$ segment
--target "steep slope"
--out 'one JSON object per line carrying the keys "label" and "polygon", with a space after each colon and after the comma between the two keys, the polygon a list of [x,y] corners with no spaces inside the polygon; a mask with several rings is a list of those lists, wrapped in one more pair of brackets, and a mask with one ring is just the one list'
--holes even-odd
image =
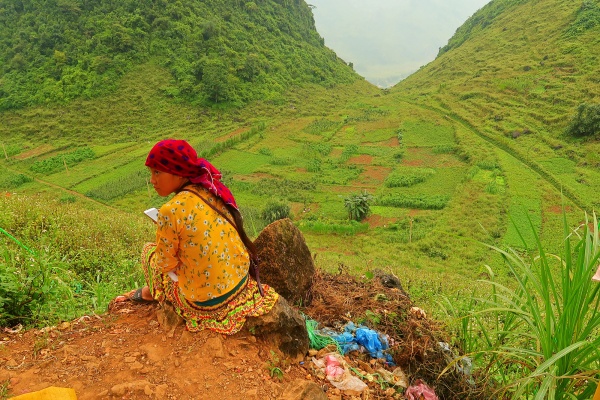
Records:
{"label": "steep slope", "polygon": [[582,142],[562,134],[581,103],[598,103],[600,98],[600,65],[598,61],[598,49],[600,45],[600,4],[596,1],[574,1],[494,0],[471,17],[454,35],[435,60],[395,87],[393,93],[405,99],[435,108],[441,112],[458,118],[472,127],[483,137],[504,149],[551,182],[557,189],[561,189],[580,206],[589,210],[598,205],[595,194],[600,190],[598,169],[600,165],[599,146],[595,141]]}
{"label": "steep slope", "polygon": [[77,97],[89,98],[113,92],[118,86],[120,77],[135,66],[150,61],[168,68],[173,81],[160,89],[169,96],[197,102],[242,104],[255,99],[281,101],[283,93],[293,85],[302,85],[308,82],[330,87],[338,83],[348,83],[361,78],[323,44],[323,40],[316,31],[312,12],[303,0],[225,1],[221,0],[176,2],[161,0],[140,3],[136,1],[38,0],[0,0],[0,111],[36,104],[66,103]]}

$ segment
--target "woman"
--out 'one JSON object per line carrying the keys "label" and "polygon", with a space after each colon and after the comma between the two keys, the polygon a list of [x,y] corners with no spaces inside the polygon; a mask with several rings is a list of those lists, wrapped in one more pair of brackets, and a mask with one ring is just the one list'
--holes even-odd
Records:
{"label": "woman", "polygon": [[142,263],[147,285],[115,300],[118,301],[132,300],[137,302],[168,301],[185,321],[189,331],[208,329],[225,334],[233,334],[241,329],[247,317],[259,316],[271,311],[279,296],[270,286],[260,284],[253,257],[255,252],[254,246],[243,230],[242,219],[233,196],[227,187],[220,182],[221,174],[207,161],[197,157],[196,151],[185,141],[169,139],[158,142],[149,153],[145,165],[150,168],[152,185],[158,194],[164,197],[176,192],[174,197],[160,208],[157,221],[156,243],[146,244],[142,252]]}

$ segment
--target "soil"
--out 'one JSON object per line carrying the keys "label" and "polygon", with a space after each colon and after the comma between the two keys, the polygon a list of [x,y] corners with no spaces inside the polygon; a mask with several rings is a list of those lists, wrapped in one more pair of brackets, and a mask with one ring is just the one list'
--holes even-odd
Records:
{"label": "soil", "polygon": [[381,185],[392,170],[392,169],[388,167],[374,166],[366,166],[360,176],[357,180],[358,182],[370,184],[372,186],[377,186]]}
{"label": "soil", "polygon": [[371,165],[373,157],[368,155],[362,155],[354,156],[349,159],[348,162],[350,164]]}
{"label": "soil", "polygon": [[[11,396],[32,392],[51,386],[74,388],[78,399],[209,399],[238,400],[242,394],[245,399],[279,399],[290,383],[299,380],[314,382],[325,391],[329,399],[404,399],[404,388],[375,379],[362,394],[341,391],[333,386],[311,360],[322,356],[331,349],[314,350],[301,362],[291,362],[268,346],[268,338],[260,338],[245,330],[231,336],[225,336],[208,331],[190,333],[180,325],[168,331],[157,322],[158,304],[137,304],[126,302],[112,308],[103,315],[85,316],[58,326],[32,330],[5,329],[0,338],[0,387]],[[448,363],[437,342],[447,340],[439,325],[413,304],[394,276],[375,271],[373,279],[361,281],[349,275],[341,265],[338,274],[317,273],[311,290],[312,298],[310,305],[300,309],[307,317],[317,321],[319,328],[330,327],[339,330],[349,321],[369,325],[380,333],[389,335],[390,351],[397,366],[386,365],[383,360],[371,359],[367,353],[351,352],[344,357],[350,365],[366,375],[380,367],[392,371],[399,366],[413,384],[418,378],[429,384],[440,398],[477,398],[463,376],[457,373],[449,373],[437,378]]]}

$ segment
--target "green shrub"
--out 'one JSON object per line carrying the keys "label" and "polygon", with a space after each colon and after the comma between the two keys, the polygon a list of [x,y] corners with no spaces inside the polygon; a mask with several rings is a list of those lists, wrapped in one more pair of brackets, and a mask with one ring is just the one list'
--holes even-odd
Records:
{"label": "green shrub", "polygon": [[256,195],[283,198],[289,201],[299,201],[303,198],[306,198],[309,192],[315,191],[317,186],[315,182],[306,180],[298,180],[280,179],[266,178],[260,180],[255,184],[250,187],[251,193]]}
{"label": "green shrub", "polygon": [[264,148],[260,148],[258,152],[263,155],[270,156],[272,156],[272,152],[271,149],[262,147]]}
{"label": "green shrub", "polygon": [[583,103],[578,106],[577,113],[573,118],[566,130],[566,134],[577,137],[581,137],[594,136],[600,134],[600,104],[587,104]]}
{"label": "green shrub", "polygon": [[349,220],[361,221],[365,218],[370,214],[370,203],[374,200],[373,196],[364,191],[364,192],[347,196],[344,200],[344,204],[347,211]]}
{"label": "green shrub", "polygon": [[411,195],[395,194],[380,197],[377,201],[377,205],[395,207],[403,208],[426,209],[432,209],[436,210],[443,209],[447,204],[450,198],[444,195]]}
{"label": "green shrub", "polygon": [[570,38],[574,38],[600,24],[600,6],[597,1],[589,0],[584,0],[577,12],[575,21],[569,26],[564,35]]}
{"label": "green shrub", "polygon": [[311,143],[309,146],[310,149],[315,152],[321,155],[322,156],[326,156],[330,154],[332,149],[332,145],[324,143]]}
{"label": "green shrub", "polygon": [[400,174],[393,174],[387,177],[385,181],[385,186],[390,188],[397,187],[409,187],[414,185],[425,181],[429,177],[435,174],[435,170],[431,169],[424,169],[420,170],[416,170],[411,173],[399,175]]}
{"label": "green shrub", "polygon": [[345,146],[339,161],[345,162],[351,157],[358,152],[358,146],[353,144],[352,144]]}
{"label": "green shrub", "polygon": [[323,133],[327,131],[336,130],[339,123],[325,119],[320,119],[312,122],[303,130],[306,132],[312,134],[319,134]]}
{"label": "green shrub", "polygon": [[0,188],[5,189],[14,189],[19,187],[26,183],[34,181],[32,177],[22,174],[15,175],[10,175],[4,179],[0,180]]}
{"label": "green shrub", "polygon": [[283,166],[290,165],[294,162],[293,161],[290,157],[274,157],[270,160],[270,164],[278,166]]}
{"label": "green shrub", "polygon": [[432,148],[432,152],[435,154],[451,154],[456,152],[457,150],[457,146],[453,145],[439,145]]}
{"label": "green shrub", "polygon": [[308,160],[306,169],[307,169],[308,172],[314,172],[312,173],[320,172],[321,170],[321,160],[317,158],[313,158],[313,159]]}
{"label": "green shrub", "polygon": [[333,234],[340,235],[349,236],[368,231],[368,224],[355,221],[348,221],[343,223],[317,220],[303,220],[299,222],[298,226],[302,231],[320,234],[325,234],[329,235]]}
{"label": "green shrub", "polygon": [[123,177],[107,182],[87,192],[86,196],[100,200],[107,201],[113,199],[122,197],[127,194],[146,186],[148,181],[149,176],[147,170],[139,170]]}
{"label": "green shrub", "polygon": [[45,174],[51,174],[65,168],[65,165],[69,166],[73,166],[83,161],[95,158],[95,153],[90,147],[83,147],[68,153],[55,156],[39,161],[34,162],[30,168],[34,172]]}
{"label": "green shrub", "polygon": [[281,219],[287,218],[291,218],[291,210],[289,205],[279,201],[269,201],[265,206],[261,214],[262,219],[268,224]]}
{"label": "green shrub", "polygon": [[[70,285],[73,280],[73,275],[66,267],[56,260],[51,260],[43,255],[35,257],[19,249],[10,249],[6,246],[0,260],[0,326],[14,326],[20,324],[27,326],[42,324],[47,320],[54,321],[62,319],[73,318],[76,314],[63,312],[69,307],[67,299],[72,299],[72,289]],[[70,307],[72,312],[74,307]]]}

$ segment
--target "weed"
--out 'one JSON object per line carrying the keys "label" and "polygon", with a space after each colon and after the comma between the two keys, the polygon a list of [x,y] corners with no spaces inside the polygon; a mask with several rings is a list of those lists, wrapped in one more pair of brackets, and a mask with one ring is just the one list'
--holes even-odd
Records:
{"label": "weed", "polygon": [[0,400],[7,400],[10,393],[10,379],[8,379],[1,383],[0,384]]}
{"label": "weed", "polygon": [[284,370],[286,366],[286,360],[282,360],[279,356],[274,350],[270,350],[270,357],[267,363],[267,369],[269,370],[270,376],[279,379],[277,380],[282,380],[284,376]]}

